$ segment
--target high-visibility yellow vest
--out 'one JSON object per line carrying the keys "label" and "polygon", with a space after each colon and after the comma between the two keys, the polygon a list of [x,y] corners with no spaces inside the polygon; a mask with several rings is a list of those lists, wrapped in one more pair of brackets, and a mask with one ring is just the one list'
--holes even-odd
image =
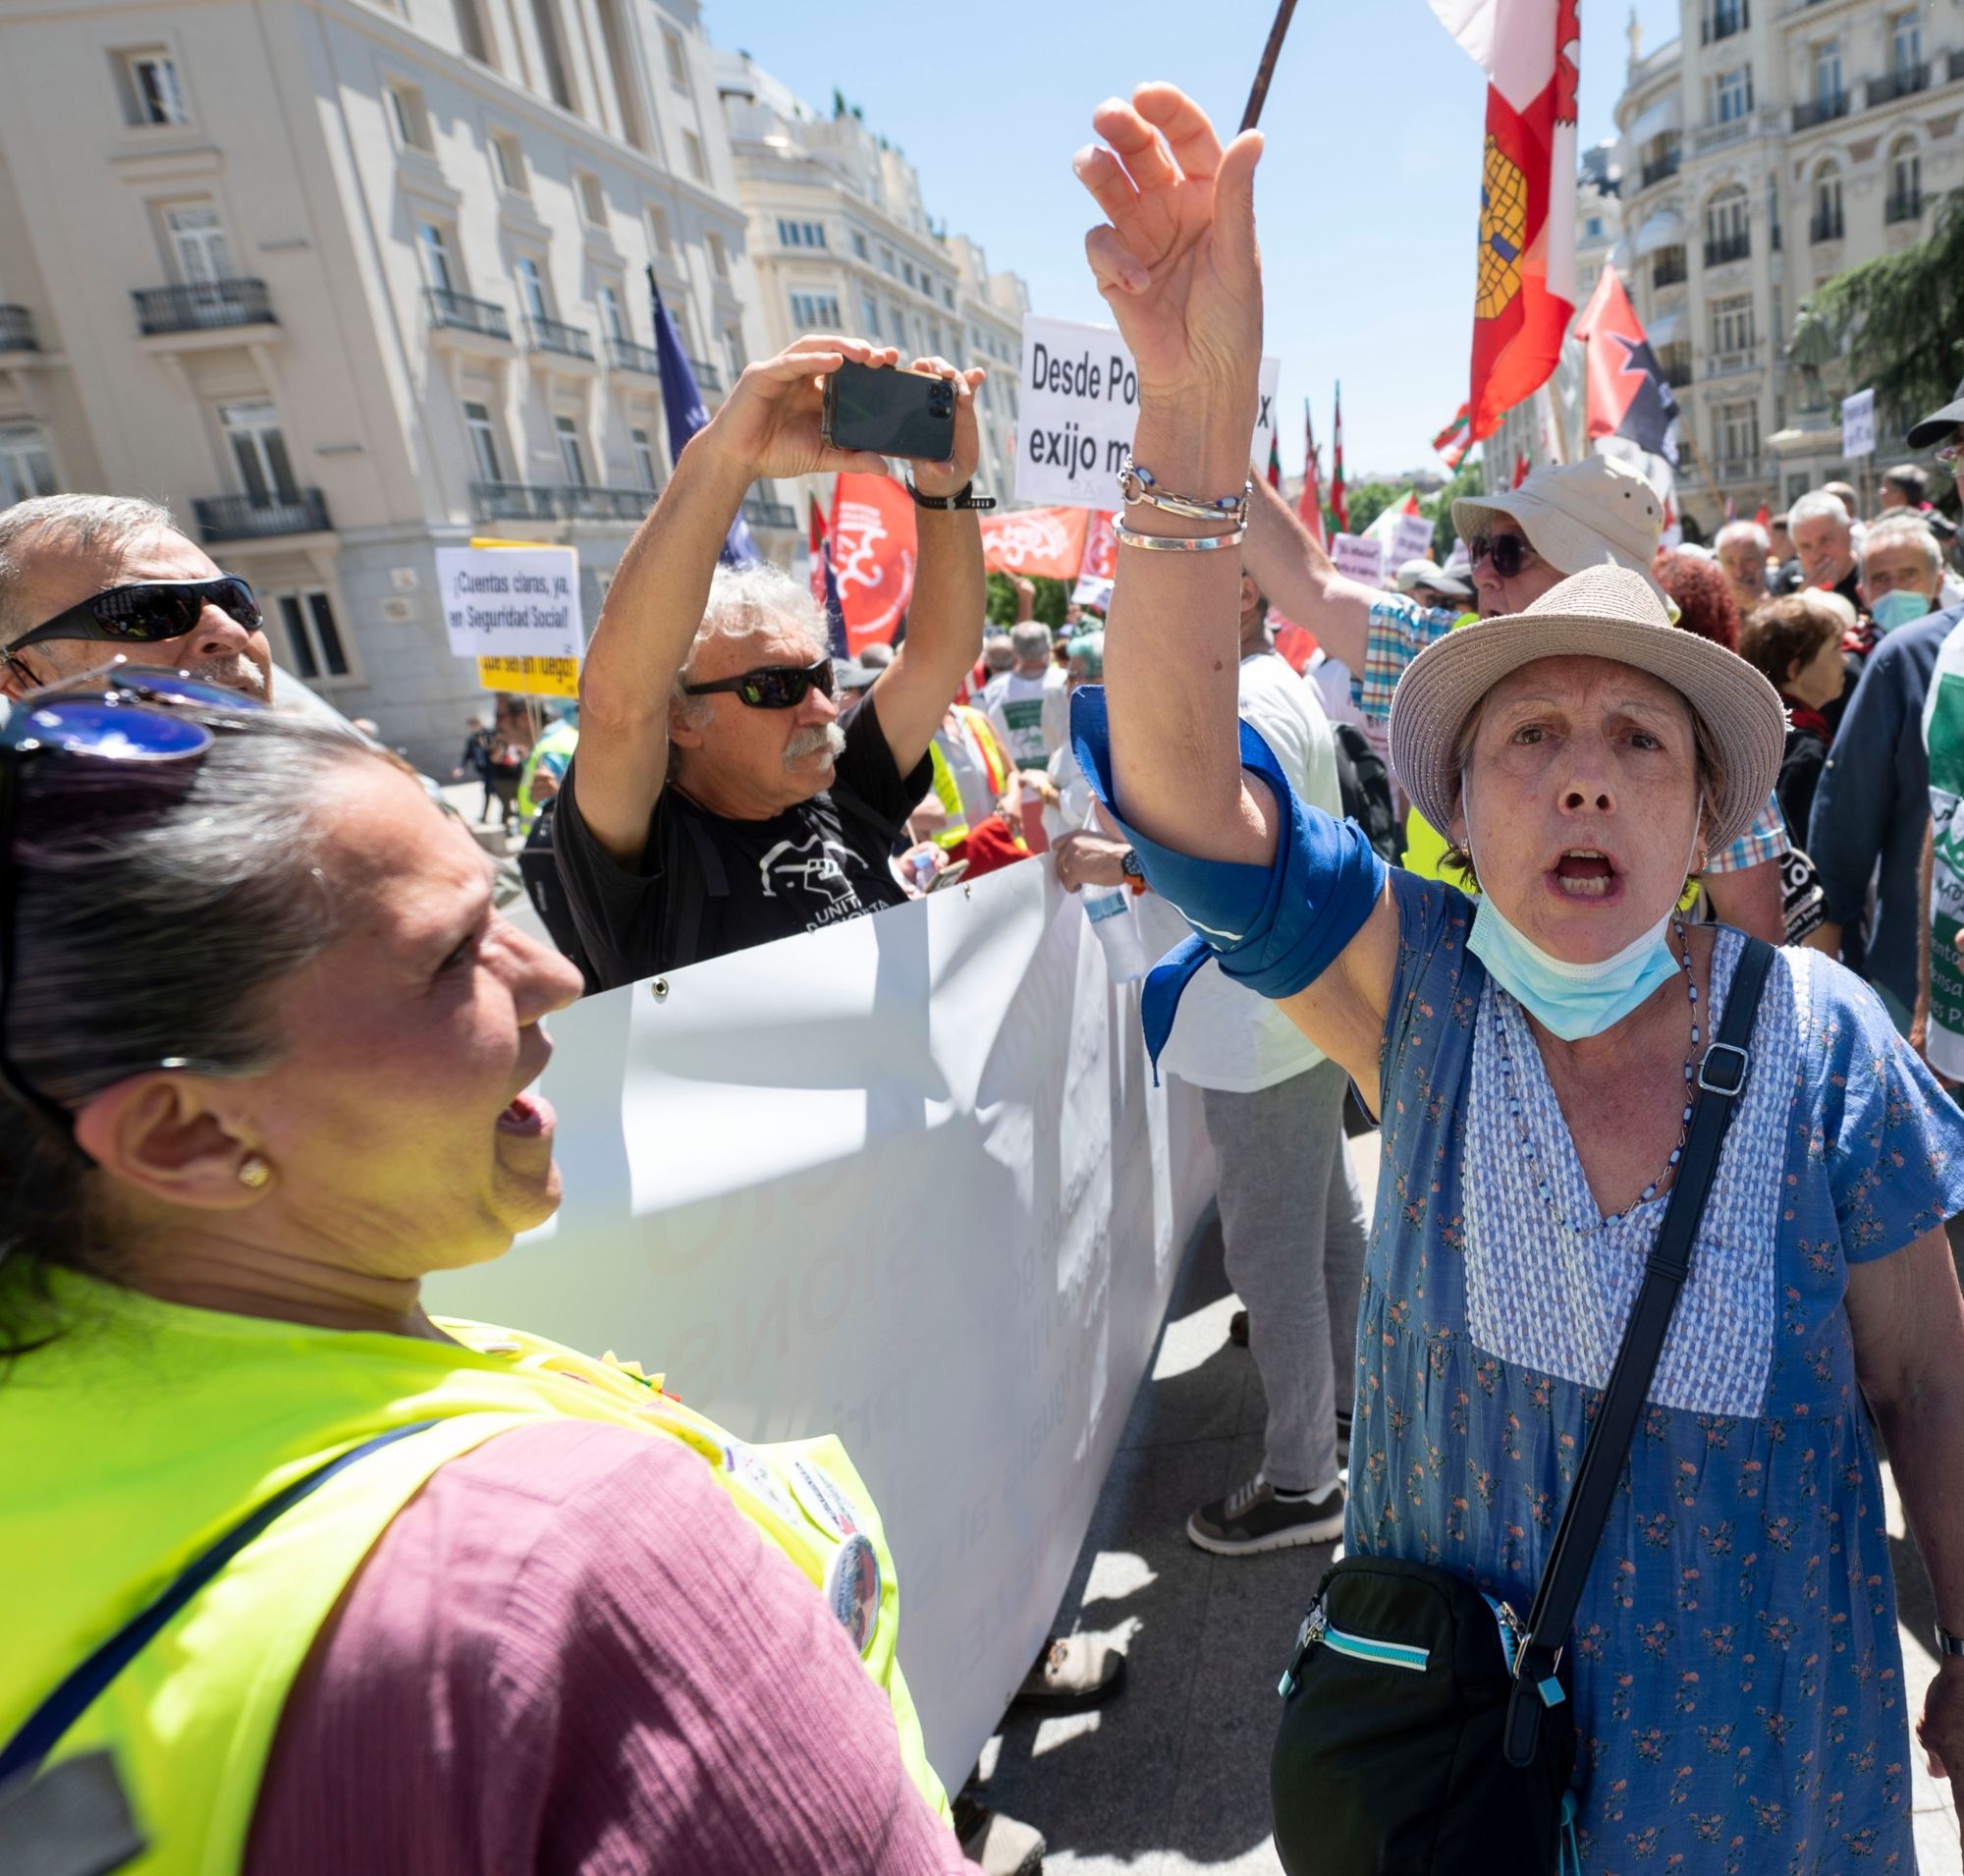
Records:
{"label": "high-visibility yellow vest", "polygon": [[[563,755],[570,760],[577,745],[578,730],[576,724],[560,719],[543,732],[526,756],[515,803],[520,816],[521,828],[528,831],[539,810],[539,803],[533,799],[532,784],[542,759],[551,756]],[[560,773],[564,773],[566,760],[557,764]]]}
{"label": "high-visibility yellow vest", "polygon": [[330,1330],[173,1305],[62,1271],[52,1277],[56,1300],[75,1326],[52,1345],[18,1359],[0,1384],[0,1601],[7,1636],[0,1658],[0,1740],[7,1739],[73,1670],[254,1509],[338,1455],[391,1429],[435,1422],[359,1459],[276,1519],[191,1600],[69,1731],[54,1758],[108,1746],[152,1848],[133,1867],[148,1876],[229,1876],[241,1866],[266,1759],[291,1686],[322,1624],[389,1521],[439,1465],[506,1430],[567,1415],[679,1440],[703,1459],[739,1511],[790,1557],[833,1606],[893,1707],[903,1764],[930,1803],[948,1813],[895,1652],[899,1595],[891,1553],[863,1484],[835,1437],[749,1447],[684,1407],[631,1363],[592,1358],[525,1334],[458,1320],[441,1323],[454,1342]]}
{"label": "high-visibility yellow vest", "polygon": [[[965,840],[971,825],[968,807],[961,799],[959,783],[937,738],[930,743],[933,791],[947,811],[947,821],[934,838],[941,847],[953,849]],[[955,704],[955,712],[971,734],[981,755],[989,783],[991,806],[1000,799],[1009,782],[1010,764],[986,714],[972,707]]]}

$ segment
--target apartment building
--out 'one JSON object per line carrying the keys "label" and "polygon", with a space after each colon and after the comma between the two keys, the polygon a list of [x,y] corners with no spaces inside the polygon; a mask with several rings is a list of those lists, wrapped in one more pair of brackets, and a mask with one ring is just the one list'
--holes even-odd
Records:
{"label": "apartment building", "polygon": [[736,168],[737,193],[748,214],[750,253],[758,280],[764,327],[773,350],[808,330],[844,332],[900,348],[905,358],[936,356],[989,370],[978,401],[981,440],[978,486],[1005,501],[1013,487],[1013,445],[1026,290],[1015,274],[989,271],[982,248],[966,237],[936,228],[925,211],[917,171],[842,102],[823,115],[740,52],[717,57],[717,82]]}
{"label": "apartment building", "polygon": [[[1776,509],[1828,478],[1861,479],[1861,466],[1841,461],[1835,383],[1789,361],[1786,350],[1800,303],[1839,270],[1924,240],[1936,198],[1964,183],[1964,4],[1949,0],[1682,0],[1680,36],[1646,55],[1635,35],[1616,120],[1621,136],[1623,240],[1613,256],[1674,388],[1698,458],[1686,451],[1679,481],[1681,503],[1709,525],[1728,496],[1748,515],[1763,501]],[[1900,414],[1879,414],[1877,468],[1903,457]]]}
{"label": "apartment building", "polygon": [[[59,488],[139,492],[165,499],[212,554],[261,592],[278,659],[431,767],[448,770],[466,715],[482,705],[473,666],[449,655],[435,587],[434,551],[478,534],[577,544],[589,628],[613,565],[671,469],[645,270],[652,265],[712,408],[742,363],[768,343],[706,36],[693,0],[208,0],[192,6],[107,0],[0,0],[0,504]],[[745,508],[760,548],[789,565],[796,535],[786,492],[760,485]]]}

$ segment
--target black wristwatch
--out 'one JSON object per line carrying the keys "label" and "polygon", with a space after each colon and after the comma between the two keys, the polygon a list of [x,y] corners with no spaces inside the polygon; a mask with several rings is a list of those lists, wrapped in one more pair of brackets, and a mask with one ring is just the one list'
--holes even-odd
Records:
{"label": "black wristwatch", "polygon": [[[1135,851],[1127,847],[1120,860],[1121,870],[1126,879],[1145,884],[1142,865]],[[1958,1651],[1964,1653],[1964,1643],[1960,1643]]]}
{"label": "black wristwatch", "polygon": [[1949,1631],[1940,1623],[1933,1624],[1938,1656],[1964,1657],[1964,1638]]}
{"label": "black wristwatch", "polygon": [[993,510],[996,504],[993,498],[974,498],[972,479],[954,495],[947,497],[935,497],[921,493],[910,476],[905,484],[916,507],[936,511],[964,510]]}

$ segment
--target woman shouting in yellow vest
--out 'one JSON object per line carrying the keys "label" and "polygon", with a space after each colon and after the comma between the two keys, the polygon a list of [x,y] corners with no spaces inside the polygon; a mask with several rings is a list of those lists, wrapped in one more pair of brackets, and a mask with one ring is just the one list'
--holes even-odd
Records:
{"label": "woman shouting in yellow vest", "polygon": [[9,1115],[0,1195],[0,1792],[99,1747],[113,1754],[154,1871],[656,1869],[953,1871],[962,1866],[894,1650],[899,1592],[878,1515],[836,1440],[753,1448],[690,1411],[654,1377],[507,1329],[426,1316],[420,1279],[497,1256],[559,1203],[552,1110],[532,1088],[551,1051],[541,1020],[578,994],[577,972],[495,913],[486,860],[397,761],[341,733],[172,676],[127,669],[15,705],[0,731],[0,1066]]}

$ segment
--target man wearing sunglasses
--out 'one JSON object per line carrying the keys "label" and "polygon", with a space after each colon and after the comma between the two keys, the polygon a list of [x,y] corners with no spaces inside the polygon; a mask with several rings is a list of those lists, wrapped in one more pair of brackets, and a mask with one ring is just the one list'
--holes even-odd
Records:
{"label": "man wearing sunglasses", "polygon": [[770,568],[719,569],[718,557],[741,501],[757,478],[854,470],[885,472],[883,458],[831,448],[820,430],[824,376],[846,359],[890,368],[899,354],[830,336],[802,338],[778,358],[749,366],[713,419],[688,443],[663,495],[622,559],[581,668],[581,743],[561,784],[555,837],[557,861],[587,956],[604,988],[900,904],[907,897],[888,861],[904,821],[929,788],[928,745],[979,653],[985,590],[979,524],[963,502],[979,452],[972,394],[982,375],[928,359],[916,365],[956,385],[954,460],[908,464],[917,505],[918,561],[904,645],[856,701],[839,697],[823,621],[803,586]]}
{"label": "man wearing sunglasses", "polygon": [[223,573],[200,548],[177,529],[167,509],[136,498],[67,494],[27,500],[0,513],[0,692],[10,696],[99,667],[121,652],[136,664],[179,670],[261,701],[271,700],[271,655],[251,588],[243,579]]}
{"label": "man wearing sunglasses", "polygon": [[[1626,567],[1651,580],[1664,522],[1663,502],[1639,470],[1616,458],[1593,455],[1573,465],[1542,467],[1512,491],[1454,499],[1451,519],[1469,553],[1477,609],[1483,619],[1517,613],[1569,576],[1603,563]],[[1324,650],[1358,674],[1352,690],[1366,721],[1383,728],[1399,677],[1418,652],[1455,627],[1463,614],[1448,608],[1429,608],[1343,577],[1277,491],[1256,474],[1243,559],[1281,611],[1314,633]],[[1718,918],[1776,944],[1785,940],[1781,860],[1791,849],[1773,801],[1752,829],[1707,864],[1705,891]],[[1444,838],[1413,819],[1412,853],[1444,853]]]}

